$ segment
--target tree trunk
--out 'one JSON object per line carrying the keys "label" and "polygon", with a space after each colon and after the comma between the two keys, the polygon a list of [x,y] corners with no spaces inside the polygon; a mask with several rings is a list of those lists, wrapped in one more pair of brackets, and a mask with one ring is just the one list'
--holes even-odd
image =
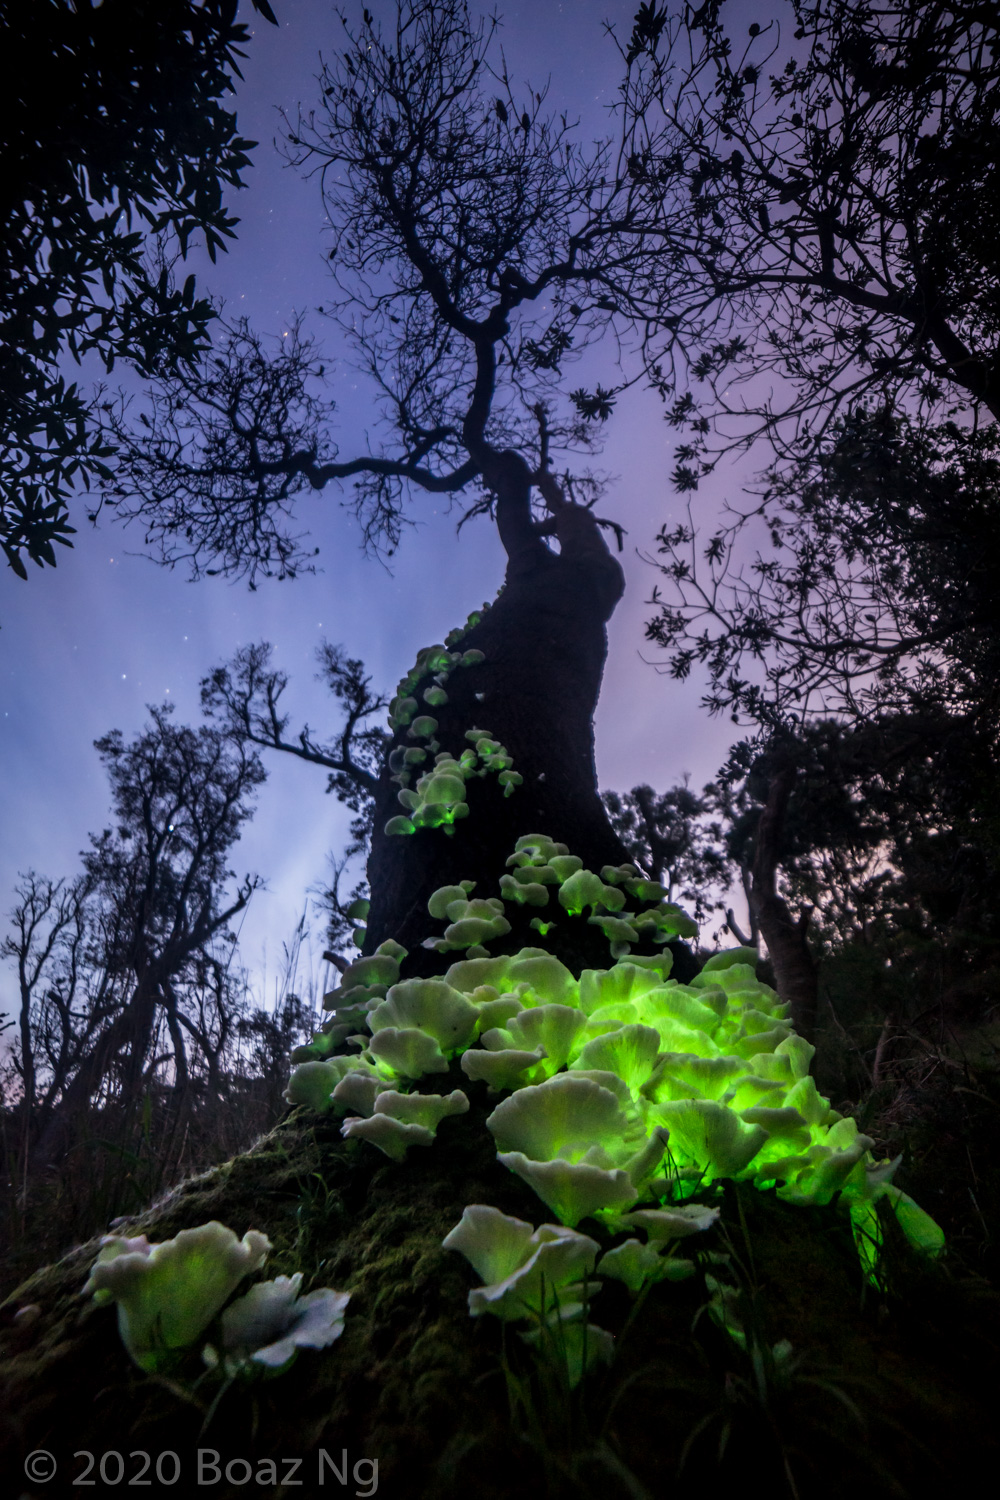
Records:
{"label": "tree trunk", "polygon": [[782,1000],[791,1005],[791,1020],[796,1030],[810,1041],[814,1037],[818,998],[818,971],[809,948],[806,935],[812,908],[806,908],[796,920],[777,890],[776,880],[783,823],[789,797],[796,774],[795,766],[786,765],[772,775],[765,804],[761,812],[755,836],[750,884],[747,892],[752,921],[763,937],[774,969],[776,988]]}
{"label": "tree trunk", "polygon": [[30,1168],[32,1172],[44,1171],[60,1161],[73,1144],[73,1138],[95,1094],[115,1064],[124,1059],[128,1072],[122,1088],[123,1102],[128,1104],[138,1097],[145,1063],[154,1026],[159,994],[156,979],[150,969],[139,979],[129,1000],[86,1055],[60,1098],[54,1105],[31,1151]]}
{"label": "tree trunk", "polygon": [[[468,782],[469,817],[454,824],[452,836],[431,828],[406,836],[384,832],[387,820],[403,812],[387,765],[379,779],[369,877],[372,894],[365,953],[392,937],[410,951],[404,974],[438,970],[440,961],[419,946],[428,936],[439,936],[443,927],[428,915],[427,900],[438,887],[474,879],[476,897],[499,896],[499,878],[519,836],[541,833],[566,844],[592,870],[630,859],[611,826],[598,792],[592,724],[607,653],[606,625],[624,590],[624,577],[589,510],[571,504],[557,510],[554,524],[560,552],[550,551],[531,519],[529,471],[517,454],[507,453],[496,479],[498,528],[508,557],[505,583],[496,601],[461,642],[461,649],[482,651],[483,663],[453,670],[447,681],[448,702],[438,708],[425,708],[421,696],[434,679],[428,672],[412,695],[437,721],[440,747],[457,757],[471,745],[466,732],[477,727],[505,745],[523,782],[506,798],[494,775]],[[599,931],[575,932],[568,950],[558,923],[547,939],[547,948],[572,966],[605,966],[608,942]],[[538,940],[528,924],[537,911],[506,905],[513,932],[496,948],[513,950]],[[689,952],[675,944],[675,975],[688,978],[694,970]],[[417,744],[402,727],[396,731],[392,748]]]}

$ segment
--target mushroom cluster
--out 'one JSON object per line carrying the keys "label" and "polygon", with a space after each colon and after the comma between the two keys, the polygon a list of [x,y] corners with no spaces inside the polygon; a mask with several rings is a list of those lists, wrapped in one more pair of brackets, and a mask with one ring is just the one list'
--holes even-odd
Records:
{"label": "mushroom cluster", "polygon": [[229,1300],[243,1279],[259,1270],[272,1247],[266,1235],[251,1229],[240,1240],[228,1226],[215,1221],[179,1232],[173,1239],[151,1245],[145,1235],[135,1237],[105,1236],[83,1292],[99,1305],[116,1303],[120,1336],[133,1361],[148,1372],[172,1371],[218,1318],[216,1341],[203,1347],[204,1363],[230,1377],[281,1373],[291,1365],[300,1347],[324,1348],[341,1335],[349,1294],[323,1287],[300,1298],[301,1273],[257,1284],[235,1301]]}
{"label": "mushroom cluster", "polygon": [[[501,1097],[487,1121],[502,1163],[528,1183],[565,1227],[593,1217],[610,1227],[641,1226],[656,1240],[657,1213],[675,1213],[694,1193],[720,1179],[747,1179],[793,1203],[827,1205],[838,1193],[851,1212],[862,1262],[872,1271],[880,1239],[879,1200],[889,1202],[910,1242],[932,1255],[943,1247],[943,1235],[933,1220],[891,1182],[896,1162],[874,1162],[871,1140],[820,1096],[809,1070],[813,1049],[790,1025],[787,1006],[756,975],[757,950],[742,947],[713,955],[689,985],[671,979],[668,938],[694,930],[689,918],[633,866],[604,867],[599,876],[547,835],[519,838],[497,897],[476,900],[469,881],[435,891],[427,910],[446,930],[424,946],[465,952],[440,977],[400,979],[404,951],[392,943],[350,966],[329,1002],[335,1007],[330,1026],[302,1051],[288,1088],[289,1101],[341,1112],[346,1100],[358,1111],[342,1128],[400,1159],[411,1144],[429,1145],[440,1120],[469,1106],[462,1088],[441,1095],[413,1093],[423,1076],[447,1073],[455,1059],[466,1079]],[[563,920],[588,920],[606,929],[616,963],[575,975],[543,947],[491,956],[485,944],[509,934],[503,898],[538,907],[551,902]],[[652,1275],[657,1251],[642,1245],[623,1254],[623,1274],[634,1279],[643,1265]],[[650,943],[659,951],[635,955],[631,944]]]}
{"label": "mushroom cluster", "polygon": [[[449,702],[446,684],[455,668],[476,666],[485,659],[480,649],[452,650],[482,618],[481,612],[472,613],[463,628],[450,633],[445,645],[434,645],[420,650],[414,667],[400,683],[390,706],[389,726],[395,731],[406,729],[406,739],[415,743],[396,745],[389,757],[390,776],[400,789],[397,795],[404,812],[389,819],[384,830],[390,836],[411,834],[422,828],[441,828],[450,835],[455,822],[469,815],[464,786],[468,778],[496,773],[506,797],[522,782],[505,747],[486,730],[471,728],[464,737],[475,745],[463,749],[457,756],[442,750],[437,738],[438,720],[426,709],[437,710]],[[429,686],[419,687],[429,677]]]}

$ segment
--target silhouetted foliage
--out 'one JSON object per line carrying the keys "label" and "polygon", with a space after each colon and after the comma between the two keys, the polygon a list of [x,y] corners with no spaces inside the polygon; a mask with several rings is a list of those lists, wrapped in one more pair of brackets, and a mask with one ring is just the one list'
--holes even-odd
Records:
{"label": "silhouetted foliage", "polygon": [[684,679],[696,663],[708,669],[708,708],[769,727],[838,711],[861,719],[934,703],[943,711],[981,717],[983,731],[996,723],[997,646],[1000,605],[994,562],[1000,548],[1000,452],[996,426],[963,431],[954,424],[929,429],[884,408],[874,413],[859,411],[835,425],[828,446],[792,471],[776,476],[755,505],[733,506],[704,547],[692,521],[660,530],[657,567],[666,582],[652,593],[657,610],[646,635],[668,651],[671,675]]}
{"label": "silhouetted foliage", "polygon": [[389,699],[374,692],[362,661],[346,656],[342,648],[324,641],[315,654],[321,667],[315,679],[326,684],[343,719],[335,735],[318,741],[307,724],[291,739],[287,736],[289,714],[282,709],[281,699],[288,685],[287,674],[270,667],[271,646],[265,642],[239,649],[231,662],[213,670],[201,683],[202,710],[237,744],[273,748],[329,770],[327,789],[357,815],[351,829],[353,843],[348,852],[352,856],[368,847],[372,814],[372,800],[390,736],[377,720],[387,709]]}
{"label": "silhouetted foliage", "polygon": [[[26,579],[25,560],[55,566],[54,542],[71,546],[68,503],[73,487],[106,480],[114,447],[106,442],[92,399],[60,372],[60,358],[96,353],[109,373],[120,359],[147,375],[192,364],[204,346],[214,311],[210,300],[196,296],[193,275],[177,288],[171,269],[195,239],[202,239],[213,259],[238,222],[223,207],[223,189],[239,186],[252,144],[238,135],[235,115],[220,102],[231,89],[248,28],[235,22],[235,0],[106,0],[100,5],[69,0],[3,1],[0,8],[5,84],[0,94],[0,146],[4,160],[0,244],[0,544],[13,571]],[[253,0],[255,10],[277,25],[267,0]]]}
{"label": "silhouetted foliage", "polygon": [[[608,143],[583,150],[568,120],[545,115],[543,94],[515,86],[495,48],[496,21],[474,22],[462,0],[408,0],[386,25],[368,14],[356,35],[345,22],[345,50],[323,66],[320,106],[286,125],[288,159],[319,178],[330,231],[331,316],[356,365],[374,382],[383,421],[370,451],[341,458],[323,419],[332,408],[321,390],[326,371],[311,336],[295,331],[276,353],[243,324],[229,330],[195,372],[157,381],[146,410],[148,429],[128,425],[115,407],[108,414],[109,430],[122,450],[115,476],[103,489],[121,516],[141,522],[154,557],[230,574],[292,573],[313,555],[288,523],[293,498],[334,481],[354,481],[350,500],[368,548],[395,551],[406,519],[406,490],[454,494],[472,485],[489,465],[489,452],[517,445],[545,473],[558,452],[588,451],[613,404],[606,393],[565,390],[564,367],[610,327],[623,271],[607,242],[628,192]],[[467,514],[493,509],[482,492],[467,504]],[[276,398],[282,419],[276,426],[270,410]]]}
{"label": "silhouetted foliage", "polygon": [[177,1177],[248,1146],[280,1113],[289,1051],[316,1023],[310,1005],[294,994],[296,949],[272,1008],[256,1002],[237,952],[237,932],[259,880],[248,875],[234,887],[228,861],[265,774],[254,752],[213,726],[196,730],[174,724],[167,709],[152,707],[149,727],[129,741],[116,731],[96,742],[110,779],[116,826],[93,837],[78,878],[54,881],[31,871],[22,876],[0,954],[15,966],[18,985],[17,1031],[0,1070],[4,1156],[3,1195],[12,1257],[36,1256],[41,1234],[53,1252],[139,1205]]}
{"label": "silhouetted foliage", "polygon": [[164,1074],[175,1097],[184,1102],[196,1074],[215,1089],[238,1007],[242,976],[232,965],[235,938],[229,929],[260,882],[249,875],[232,892],[227,861],[264,774],[258,760],[214,729],[193,730],[172,724],[169,709],[152,707],[150,727],[128,743],[117,730],[96,743],[110,778],[116,827],[92,838],[81,877],[67,885],[30,873],[23,878],[3,954],[18,964],[21,1006],[19,1040],[12,1059],[25,1120],[22,1152],[37,1165],[60,1161],[79,1122],[93,1106],[115,1104],[134,1114],[152,1077]]}
{"label": "silhouetted foliage", "polygon": [[998,171],[1000,132],[1000,23],[993,8],[967,0],[946,7],[908,0],[884,8],[848,0],[789,0],[764,24],[736,31],[725,7],[714,1],[669,12],[655,4],[623,54],[623,152],[636,187],[619,241],[642,258],[645,355],[673,423],[688,430],[673,479],[690,490],[718,451],[765,434],[779,456],[796,462],[825,434],[836,415],[862,404],[910,408],[932,423],[970,404],[1000,418]]}
{"label": "silhouetted foliage", "polygon": [[729,882],[731,872],[723,843],[723,827],[717,816],[716,789],[709,785],[700,795],[690,790],[687,779],[660,794],[647,785],[636,786],[628,793],[608,791],[602,794],[611,822],[633,862],[665,887],[669,899],[682,904],[700,924],[721,907],[721,898]]}
{"label": "silhouetted foliage", "polygon": [[335,701],[342,722],[333,735],[318,739],[306,723],[291,739],[287,735],[289,716],[280,703],[288,684],[287,674],[270,667],[271,647],[266,642],[241,648],[231,662],[217,668],[202,681],[201,701],[205,713],[237,743],[272,748],[328,770],[327,789],[355,815],[350,826],[350,842],[340,857],[331,855],[330,881],[313,891],[326,924],[326,943],[331,961],[338,962],[361,924],[350,915],[350,907],[368,894],[365,882],[356,882],[347,896],[340,889],[345,870],[359,855],[366,859],[370,849],[378,778],[391,737],[378,720],[388,707],[389,699],[374,692],[362,661],[346,656],[342,648],[323,641],[316,654],[320,667],[315,680],[325,683]]}

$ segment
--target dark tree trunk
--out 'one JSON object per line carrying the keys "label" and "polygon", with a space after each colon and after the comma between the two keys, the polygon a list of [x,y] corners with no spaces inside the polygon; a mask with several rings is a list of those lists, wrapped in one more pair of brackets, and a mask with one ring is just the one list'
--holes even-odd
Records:
{"label": "dark tree trunk", "polygon": [[[436,888],[463,880],[476,880],[475,897],[499,896],[499,878],[519,836],[541,833],[566,844],[591,870],[628,861],[628,855],[611,826],[598,792],[594,753],[593,721],[607,650],[606,624],[624,591],[624,577],[589,510],[568,503],[556,513],[554,527],[560,551],[550,550],[531,520],[529,471],[517,454],[498,455],[497,522],[508,560],[504,586],[496,602],[461,642],[461,650],[482,650],[484,662],[452,671],[447,683],[448,704],[427,709],[420,699],[433,680],[429,672],[414,691],[422,710],[437,719],[440,748],[457,756],[470,745],[465,733],[476,726],[505,746],[524,781],[506,798],[494,775],[468,782],[469,818],[456,823],[451,837],[438,827],[405,836],[384,833],[387,820],[403,812],[387,767],[379,780],[369,878],[372,896],[365,952],[390,937],[402,943],[411,953],[404,973],[440,971],[440,959],[419,946],[426,937],[440,935],[443,926],[428,915],[427,900]],[[574,967],[607,965],[607,941],[599,931],[574,925],[571,950],[561,951],[559,922],[546,939],[546,947]],[[538,941],[528,924],[539,912],[506,904],[513,932],[490,951],[502,951]],[[413,746],[403,727],[396,732],[392,746]],[[685,950],[674,957],[677,974],[689,957]]]}
{"label": "dark tree trunk", "polygon": [[791,1019],[796,1031],[810,1040],[814,1037],[818,998],[818,970],[809,948],[806,935],[812,908],[806,908],[797,919],[777,890],[776,879],[784,817],[796,773],[795,766],[785,764],[772,775],[754,839],[754,851],[747,894],[753,923],[763,936],[774,970],[776,988],[781,998],[791,1006]]}
{"label": "dark tree trunk", "polygon": [[121,1098],[127,1109],[140,1099],[143,1074],[155,1025],[160,992],[153,971],[147,970],[139,979],[129,1000],[81,1062],[77,1071],[52,1109],[31,1151],[30,1167],[33,1172],[45,1171],[63,1159],[79,1134],[80,1124],[103,1081],[117,1065],[122,1065]]}

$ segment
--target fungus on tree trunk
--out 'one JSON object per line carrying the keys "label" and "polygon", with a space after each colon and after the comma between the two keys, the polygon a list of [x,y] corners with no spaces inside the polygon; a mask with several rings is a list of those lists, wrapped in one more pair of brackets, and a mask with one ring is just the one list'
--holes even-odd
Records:
{"label": "fungus on tree trunk", "polygon": [[[391,937],[410,950],[409,972],[435,967],[420,944],[439,929],[427,913],[427,900],[439,887],[474,879],[478,897],[499,895],[499,880],[518,837],[538,832],[565,843],[591,868],[627,862],[628,856],[612,828],[598,793],[594,753],[593,721],[607,650],[606,625],[625,588],[622,569],[609,550],[591,511],[564,499],[551,475],[532,476],[518,452],[483,449],[482,469],[496,497],[497,525],[508,559],[504,585],[495,603],[462,639],[461,649],[481,652],[484,659],[449,675],[446,702],[433,707],[436,743],[456,757],[468,746],[467,731],[479,727],[504,745],[523,781],[509,797],[493,775],[468,783],[469,816],[453,824],[449,838],[438,828],[419,829],[409,836],[385,832],[388,821],[400,814],[399,789],[386,763],[379,781],[369,876],[372,894],[365,953]],[[574,967],[607,963],[607,941],[597,929],[573,935],[572,951],[562,952],[557,924],[547,946]],[[532,941],[530,908],[508,906],[513,949]],[[531,517],[532,480],[544,491],[551,519],[539,525]],[[411,693],[422,709],[435,675],[429,670]],[[414,747],[407,725],[397,726],[393,748]],[[553,531],[560,551],[551,550],[543,537]]]}

